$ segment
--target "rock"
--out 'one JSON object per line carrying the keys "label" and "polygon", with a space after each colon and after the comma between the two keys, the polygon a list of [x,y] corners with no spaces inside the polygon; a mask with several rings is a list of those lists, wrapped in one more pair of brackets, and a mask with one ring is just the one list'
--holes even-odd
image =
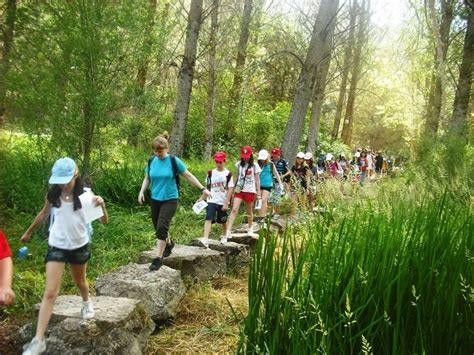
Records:
{"label": "rock", "polygon": [[246,233],[236,233],[232,232],[232,238],[228,240],[231,241],[235,243],[247,245],[251,248],[253,248],[256,246],[258,239],[258,234],[255,234],[251,236]]}
{"label": "rock", "polygon": [[[148,338],[156,326],[140,301],[124,298],[117,298],[102,296],[91,298],[95,309],[95,318],[85,321],[81,317],[82,298],[78,296],[59,296],[56,300],[47,333],[47,345],[46,354],[66,354],[70,355],[101,354],[129,354],[136,355],[145,353]],[[31,322],[20,331],[20,340],[22,344],[29,342],[32,336],[32,327]],[[39,304],[34,308],[39,311]]]}
{"label": "rock", "polygon": [[156,322],[164,321],[175,316],[180,302],[184,296],[186,291],[185,286],[181,278],[181,272],[163,265],[158,271],[149,272],[148,265],[130,263],[108,274],[103,275],[97,279],[95,287],[98,295],[117,297],[123,297],[140,300],[147,309],[152,319]]}
{"label": "rock", "polygon": [[[181,270],[181,275],[190,277],[195,281],[206,281],[211,279],[216,276],[224,275],[226,271],[226,259],[224,253],[200,247],[180,245],[177,244],[173,249],[171,255],[163,259],[163,264],[174,269]],[[143,264],[149,264],[157,255],[156,248],[143,252],[140,254],[138,263]]]}
{"label": "rock", "polygon": [[[238,268],[247,265],[250,257],[249,246],[244,244],[240,244],[233,242],[229,242],[223,245],[219,240],[209,239],[209,249],[224,253],[226,258],[227,270],[232,269]],[[199,240],[195,239],[190,242],[190,246],[199,246],[201,245]]]}
{"label": "rock", "polygon": [[[244,223],[244,224],[237,225],[233,227],[232,232],[232,233],[236,233],[240,234],[243,233],[243,234],[247,233],[248,224]],[[261,228],[261,224],[256,222],[252,223],[254,234],[258,234],[258,233]]]}

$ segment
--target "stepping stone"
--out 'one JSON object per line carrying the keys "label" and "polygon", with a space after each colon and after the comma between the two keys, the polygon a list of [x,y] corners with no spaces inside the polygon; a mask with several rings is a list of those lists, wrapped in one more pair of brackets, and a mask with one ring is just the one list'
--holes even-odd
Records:
{"label": "stepping stone", "polygon": [[229,241],[240,244],[248,245],[250,248],[254,248],[256,246],[258,239],[258,234],[251,235],[251,236],[246,233],[236,233],[232,232],[232,237]]}
{"label": "stepping stone", "polygon": [[[250,256],[249,246],[244,244],[240,244],[230,241],[223,245],[219,240],[209,239],[209,249],[224,253],[226,258],[227,270],[237,268],[248,265],[249,260]],[[190,246],[201,246],[201,242],[196,239],[190,242]]]}
{"label": "stepping stone", "polygon": [[[248,224],[244,223],[246,224],[243,224],[237,225],[232,228],[232,233],[247,233]],[[255,222],[252,224],[253,228],[254,234],[257,234],[261,228],[263,226],[260,224]]]}
{"label": "stepping stone", "polygon": [[[224,275],[226,271],[226,259],[224,253],[204,248],[177,244],[173,249],[171,255],[163,259],[163,264],[174,269],[181,270],[182,277],[191,277],[195,282],[207,281],[217,276]],[[155,248],[151,250],[142,252],[139,257],[138,264],[149,264],[153,259],[157,257],[157,252]]]}
{"label": "stepping stone", "polygon": [[[59,296],[56,300],[46,336],[47,347],[46,354],[66,354],[70,355],[97,354],[125,354],[139,355],[145,352],[148,338],[156,326],[140,301],[124,298],[116,298],[103,296],[91,297],[95,310],[95,318],[85,321],[81,318],[82,298],[78,296]],[[21,329],[19,337],[22,344],[29,342],[32,337],[32,322]],[[39,303],[34,310],[39,311]]]}
{"label": "stepping stone", "polygon": [[175,316],[180,302],[183,298],[186,291],[185,286],[181,278],[181,272],[163,265],[158,271],[149,271],[148,265],[131,263],[110,273],[100,276],[96,281],[95,287],[98,295],[117,297],[124,297],[140,300],[147,309],[152,319],[156,322],[162,322]]}

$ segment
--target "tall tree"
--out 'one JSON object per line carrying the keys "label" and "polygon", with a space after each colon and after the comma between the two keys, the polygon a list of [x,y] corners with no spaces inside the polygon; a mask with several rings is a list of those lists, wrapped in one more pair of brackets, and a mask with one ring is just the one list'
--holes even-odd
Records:
{"label": "tall tree", "polygon": [[322,0],[316,18],[312,33],[312,36],[304,64],[301,70],[287,125],[285,131],[282,147],[287,157],[293,158],[297,153],[302,134],[307,108],[312,96],[317,70],[317,66],[321,63],[324,57],[321,48],[323,48],[327,36],[331,34],[327,29],[331,26],[331,22],[336,20],[336,16],[338,7],[337,1],[329,0]]}
{"label": "tall tree", "polygon": [[139,106],[143,105],[143,95],[145,91],[145,86],[147,78],[149,62],[149,58],[151,50],[153,43],[153,38],[151,35],[154,26],[155,20],[155,16],[157,4],[157,0],[149,0],[149,3],[147,17],[147,24],[145,27],[144,36],[146,36],[143,41],[143,45],[142,52],[139,62],[136,81],[137,80],[136,86],[135,93],[139,100]]}
{"label": "tall tree", "polygon": [[360,74],[362,69],[362,50],[367,40],[369,13],[369,4],[368,0],[363,0],[359,10],[359,20],[357,38],[351,74],[350,86],[348,96],[342,133],[341,137],[344,144],[351,145],[354,119],[354,107],[358,82],[360,78]]}
{"label": "tall tree", "polygon": [[431,85],[426,112],[425,129],[425,137],[430,138],[435,138],[439,127],[440,118],[442,110],[445,104],[446,92],[446,76],[445,63],[448,50],[451,25],[454,15],[454,10],[455,0],[441,0],[441,20],[438,24],[438,18],[434,0],[427,0],[427,7],[430,25],[432,32],[432,36],[434,40],[434,57],[436,65],[431,80]]}
{"label": "tall tree", "polygon": [[10,64],[10,54],[13,43],[15,19],[16,17],[16,10],[17,4],[16,0],[7,0],[4,16],[5,18],[5,24],[1,28],[2,35],[3,40],[2,57],[0,60],[0,128],[5,120],[6,103],[7,83],[7,76]]}
{"label": "tall tree", "polygon": [[[308,127],[308,135],[306,151],[313,152],[318,144],[318,139],[322,106],[324,101],[327,78],[333,50],[333,37],[336,24],[336,18],[334,18],[326,29],[327,32],[324,37],[323,50],[323,57],[321,63],[317,66],[316,81],[314,88],[310,123]],[[338,7],[338,0],[335,0],[335,6]]]}
{"label": "tall tree", "polygon": [[337,139],[339,135],[340,126],[340,122],[342,114],[346,93],[348,77],[351,65],[352,59],[352,54],[354,46],[354,41],[357,15],[358,11],[358,4],[357,0],[353,0],[352,7],[349,1],[350,20],[348,28],[349,32],[345,48],[343,65],[341,75],[341,82],[337,104],[333,128],[332,130],[331,137],[333,141]]}
{"label": "tall tree", "polygon": [[245,65],[247,54],[247,50],[249,38],[249,33],[253,7],[253,0],[245,0],[241,24],[239,40],[237,50],[237,54],[236,63],[234,71],[234,76],[233,85],[231,91],[231,110],[235,109],[238,105],[240,101],[243,79],[243,72]]}
{"label": "tall tree", "polygon": [[185,131],[191,96],[195,65],[198,40],[201,22],[203,4],[203,0],[192,0],[190,7],[186,32],[185,48],[178,79],[178,88],[177,97],[174,115],[174,121],[171,136],[171,151],[177,155],[182,155],[184,146],[184,141]]}
{"label": "tall tree", "polygon": [[218,22],[219,0],[213,0],[211,12],[211,24],[209,44],[209,79],[207,91],[207,108],[206,119],[205,142],[204,159],[210,159],[212,154],[214,127],[214,113],[216,97],[216,83],[217,71],[216,56],[217,40]]}
{"label": "tall tree", "polygon": [[466,0],[466,9],[468,14],[467,19],[467,26],[463,49],[462,59],[453,107],[453,112],[449,127],[450,133],[454,138],[458,138],[460,142],[466,144],[468,140],[468,123],[469,121],[468,112],[474,66],[474,2]]}

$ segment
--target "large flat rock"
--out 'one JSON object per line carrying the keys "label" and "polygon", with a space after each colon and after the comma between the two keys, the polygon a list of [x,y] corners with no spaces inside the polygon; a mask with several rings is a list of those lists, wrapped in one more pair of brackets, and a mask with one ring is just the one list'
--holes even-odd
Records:
{"label": "large flat rock", "polygon": [[[224,244],[217,240],[209,239],[209,249],[224,253],[226,258],[227,270],[231,270],[233,269],[242,267],[248,265],[250,257],[249,245],[241,244],[230,241]],[[199,240],[195,239],[190,242],[190,246],[199,246],[201,245]]]}
{"label": "large flat rock", "polygon": [[[247,233],[248,224],[244,223],[244,224],[235,225],[232,229],[232,233],[243,234]],[[252,225],[254,233],[254,234],[258,234],[258,233],[262,226],[260,223],[254,222]]]}
{"label": "large flat rock", "polygon": [[[118,298],[102,296],[91,298],[96,314],[93,319],[85,321],[81,318],[82,298],[78,296],[59,296],[55,303],[53,313],[47,330],[47,345],[46,354],[71,354],[75,355],[84,354],[143,354],[146,348],[147,340],[154,329],[155,325],[140,301],[124,298]],[[20,340],[22,344],[29,342],[32,336],[33,327],[31,323],[20,330]],[[37,312],[40,306],[38,303],[35,307]]]}
{"label": "large flat rock", "polygon": [[[174,269],[180,270],[183,277],[190,277],[195,281],[206,281],[211,279],[214,277],[225,274],[226,270],[226,258],[224,253],[200,247],[181,245],[177,244],[173,249],[171,255],[163,259],[163,264]],[[152,260],[157,257],[156,247],[151,250],[142,252],[139,257],[138,263],[143,264],[151,263]]]}
{"label": "large flat rock", "polygon": [[95,286],[98,295],[117,297],[123,297],[140,300],[147,309],[152,319],[157,322],[164,321],[175,316],[180,302],[184,296],[186,291],[185,286],[181,278],[181,271],[170,268],[166,266],[162,266],[158,271],[149,271],[148,265],[130,263],[110,273],[100,276],[97,280]]}
{"label": "large flat rock", "polygon": [[232,232],[232,238],[227,241],[233,242],[239,244],[243,244],[248,246],[253,249],[256,245],[259,237],[258,234],[249,235],[246,233],[236,233]]}

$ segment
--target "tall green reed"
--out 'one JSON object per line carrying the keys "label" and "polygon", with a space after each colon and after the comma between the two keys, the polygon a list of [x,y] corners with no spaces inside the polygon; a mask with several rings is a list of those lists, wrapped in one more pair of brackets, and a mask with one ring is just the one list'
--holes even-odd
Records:
{"label": "tall green reed", "polygon": [[372,351],[376,353],[441,353],[445,354],[464,353],[474,348],[474,338],[472,333],[473,317],[473,234],[474,225],[468,197],[465,193],[447,190],[439,195],[412,196],[396,192],[380,198],[378,203],[356,205],[342,216],[313,216],[301,227],[288,228],[280,237],[263,232],[252,261],[249,277],[249,313],[242,330],[239,352],[263,352],[283,354],[294,353],[318,353],[351,354]]}

